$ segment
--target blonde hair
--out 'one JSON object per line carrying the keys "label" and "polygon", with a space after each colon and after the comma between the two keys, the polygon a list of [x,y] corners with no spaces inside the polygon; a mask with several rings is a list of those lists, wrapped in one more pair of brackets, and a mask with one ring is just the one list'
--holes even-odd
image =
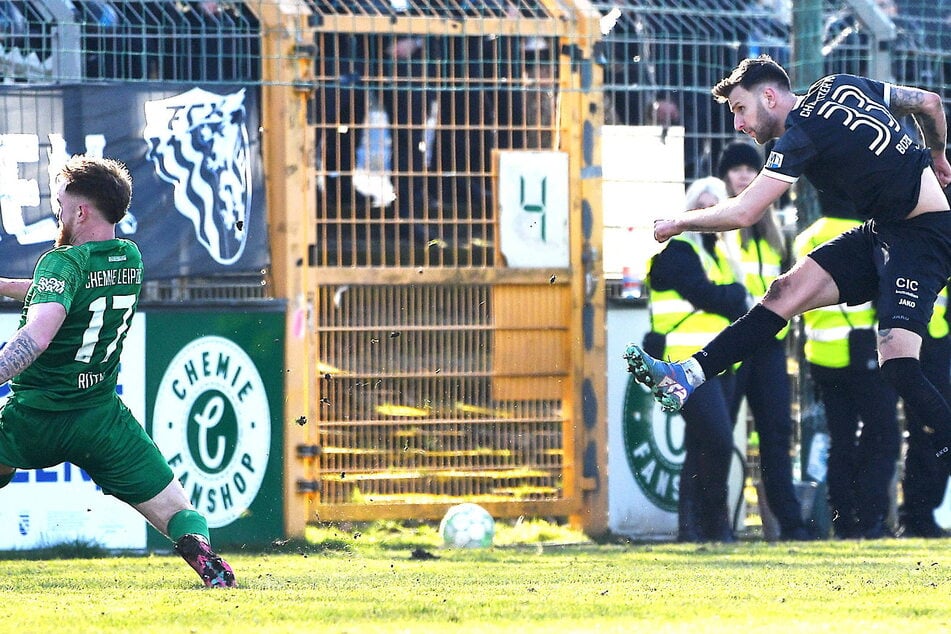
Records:
{"label": "blonde hair", "polygon": [[749,242],[758,237],[765,240],[775,251],[785,258],[787,255],[787,247],[785,238],[783,235],[772,207],[771,206],[753,226],[740,228],[741,245],[744,249],[748,246]]}
{"label": "blonde hair", "polygon": [[709,194],[715,198],[718,203],[728,198],[725,182],[716,177],[711,176],[698,179],[687,188],[685,196],[685,210],[690,210],[697,209],[698,202],[702,195]]}

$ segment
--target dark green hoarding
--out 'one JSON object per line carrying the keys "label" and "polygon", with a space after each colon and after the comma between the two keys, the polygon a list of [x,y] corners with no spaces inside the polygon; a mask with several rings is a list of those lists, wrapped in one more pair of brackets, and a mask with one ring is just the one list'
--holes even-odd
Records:
{"label": "dark green hoarding", "polygon": [[[207,517],[214,545],[262,545],[284,536],[283,509],[283,434],[284,314],[282,305],[278,311],[241,307],[147,311],[146,336],[147,429],[166,458],[196,509]],[[150,528],[148,542],[149,548],[166,549],[169,541]]]}

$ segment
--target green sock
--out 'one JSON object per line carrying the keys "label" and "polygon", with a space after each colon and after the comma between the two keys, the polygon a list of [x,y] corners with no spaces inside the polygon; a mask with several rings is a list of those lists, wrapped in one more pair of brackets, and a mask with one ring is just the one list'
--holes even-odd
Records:
{"label": "green sock", "polygon": [[192,509],[183,509],[175,514],[168,522],[168,533],[170,538],[173,542],[177,542],[183,535],[190,534],[196,534],[200,535],[210,542],[210,537],[206,519],[199,513]]}

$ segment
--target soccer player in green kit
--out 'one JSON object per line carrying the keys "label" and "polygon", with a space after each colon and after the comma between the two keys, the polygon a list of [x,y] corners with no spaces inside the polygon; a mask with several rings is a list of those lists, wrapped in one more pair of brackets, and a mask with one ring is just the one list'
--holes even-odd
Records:
{"label": "soccer player in green kit", "polygon": [[40,257],[32,279],[0,279],[0,294],[24,302],[19,328],[0,352],[0,383],[11,381],[12,394],[0,412],[0,488],[11,481],[16,469],[38,469],[70,462],[85,470],[101,489],[137,509],[154,527],[174,541],[175,549],[210,587],[236,587],[235,576],[230,566],[211,549],[206,519],[193,508],[161,453],[116,393],[119,359],[141,288],[143,269],[141,254],[135,242],[116,238],[115,226],[125,214],[131,201],[132,183],[126,167],[116,160],[74,155],[59,172],[54,207],[60,229],[55,248]]}

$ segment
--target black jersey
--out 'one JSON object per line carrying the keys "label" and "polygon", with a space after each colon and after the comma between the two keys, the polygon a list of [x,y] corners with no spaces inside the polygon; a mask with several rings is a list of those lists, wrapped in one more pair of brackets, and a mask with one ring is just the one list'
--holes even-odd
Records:
{"label": "black jersey", "polygon": [[882,221],[904,219],[917,205],[922,170],[933,164],[930,152],[915,141],[916,135],[901,125],[888,108],[890,85],[867,78],[840,74],[824,77],[815,83],[786,118],[786,131],[777,141],[764,166],[764,174],[792,183],[804,175],[820,192],[852,201],[862,219],[872,218]]}

